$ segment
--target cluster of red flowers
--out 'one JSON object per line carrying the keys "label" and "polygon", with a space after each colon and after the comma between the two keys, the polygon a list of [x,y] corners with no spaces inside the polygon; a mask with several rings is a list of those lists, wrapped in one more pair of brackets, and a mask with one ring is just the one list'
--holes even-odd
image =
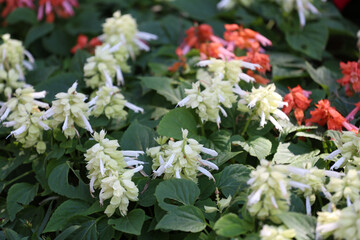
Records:
{"label": "cluster of red flowers", "polygon": [[88,37],[82,34],[81,34],[78,36],[77,43],[71,50],[71,54],[72,52],[74,54],[77,50],[82,49],[83,49],[93,54],[96,46],[98,46],[102,44],[102,42],[98,39],[100,38],[95,37],[88,41]]}
{"label": "cluster of red flowers", "polygon": [[[79,5],[77,0],[39,0],[37,8],[37,17],[39,21],[43,19],[45,13],[47,22],[53,22],[55,18],[55,15],[62,18],[67,18],[74,15],[74,9]],[[35,8],[33,0],[0,0],[0,4],[6,4],[1,14],[4,19],[9,13],[20,7]]]}
{"label": "cluster of red flowers", "polygon": [[344,76],[338,80],[336,81],[341,84],[340,85],[345,87],[345,92],[347,96],[353,96],[355,92],[356,93],[360,93],[360,60],[357,62],[351,62],[343,63],[345,62],[340,62],[340,67]]}
{"label": "cluster of red flowers", "polygon": [[[225,24],[225,30],[223,37],[223,39],[214,35],[212,27],[206,24],[201,24],[189,28],[186,32],[186,37],[177,49],[176,52],[181,62],[177,62],[168,69],[172,72],[178,71],[179,67],[186,67],[186,60],[185,55],[192,49],[198,49],[202,60],[213,58],[219,58],[224,60],[239,59],[249,62],[259,64],[262,68],[257,69],[259,73],[263,74],[271,69],[269,56],[263,53],[262,46],[266,46],[271,45],[271,41],[266,38],[257,32],[247,28],[244,28],[236,24]],[[248,70],[247,74],[255,78],[258,83],[267,84],[269,80],[260,75]],[[235,56],[235,49],[243,49],[247,50],[246,56]]]}

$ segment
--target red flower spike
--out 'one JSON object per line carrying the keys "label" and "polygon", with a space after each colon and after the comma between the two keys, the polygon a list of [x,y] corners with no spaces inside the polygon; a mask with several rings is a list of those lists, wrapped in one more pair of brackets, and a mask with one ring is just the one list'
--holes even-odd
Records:
{"label": "red flower spike", "polygon": [[178,53],[181,53],[181,55],[185,55],[191,48],[194,48],[199,49],[201,44],[206,42],[210,42],[213,37],[214,37],[212,28],[210,25],[204,24],[200,24],[202,25],[190,27],[186,32],[186,37],[179,47]]}
{"label": "red flower spike", "polygon": [[340,67],[344,76],[336,81],[341,84],[340,85],[345,87],[345,92],[347,96],[352,96],[354,92],[359,93],[360,91],[360,80],[359,82],[360,76],[360,63],[358,62],[351,62],[343,63],[345,62],[340,62]]}
{"label": "red flower spike", "polygon": [[257,52],[248,52],[247,51],[246,56],[238,57],[236,58],[243,61],[252,63],[257,64],[258,64],[262,67],[256,70],[264,75],[266,71],[270,71],[271,69],[270,60],[268,55]]}
{"label": "red flower spike", "polygon": [[96,37],[91,39],[89,43],[88,41],[88,37],[82,34],[81,33],[78,37],[77,41],[77,45],[76,45],[69,51],[74,54],[77,50],[82,49],[84,49],[91,53],[93,53],[96,46],[100,45],[103,43]]}
{"label": "red flower spike", "polygon": [[308,98],[311,93],[312,92],[308,91],[303,90],[299,85],[297,86],[292,89],[288,87],[290,91],[290,93],[286,95],[285,96],[283,101],[288,103],[288,105],[283,107],[282,111],[286,114],[287,114],[288,116],[292,109],[294,109],[294,114],[297,121],[298,125],[301,125],[303,121],[304,117],[304,111],[309,107],[312,100],[308,99]]}
{"label": "red flower spike", "polygon": [[270,81],[270,80],[265,78],[262,76],[258,74],[256,74],[251,70],[247,70],[247,73],[245,74],[249,75],[249,76],[254,78],[256,82],[263,85],[267,85]]}
{"label": "red flower spike", "polygon": [[307,125],[311,125],[311,123],[316,123],[322,126],[323,127],[326,123],[329,130],[337,130],[341,131],[343,127],[347,129],[348,131],[352,131],[358,133],[358,128],[355,126],[347,122],[345,118],[333,107],[330,106],[330,102],[326,99],[324,100],[320,100],[316,105],[315,103],[316,109],[310,112],[311,116],[311,118],[306,120],[307,124]]}
{"label": "red flower spike", "polygon": [[7,18],[5,17],[17,8],[22,7],[34,8],[33,1],[34,0],[0,0],[0,4],[3,3],[5,3],[5,8],[4,6],[2,13],[1,11],[1,15],[3,18]]}
{"label": "red flower spike", "polygon": [[74,15],[74,8],[78,7],[79,5],[77,0],[39,0],[39,5],[37,18],[39,21],[43,19],[44,13],[46,14],[46,21],[49,22],[53,22],[55,17],[55,13],[57,14],[56,15],[62,18],[67,18]]}

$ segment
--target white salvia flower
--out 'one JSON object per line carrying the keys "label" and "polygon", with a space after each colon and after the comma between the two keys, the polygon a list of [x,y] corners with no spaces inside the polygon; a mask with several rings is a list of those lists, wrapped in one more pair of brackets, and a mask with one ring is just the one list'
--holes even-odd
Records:
{"label": "white salvia flower", "polygon": [[337,239],[345,239],[360,240],[360,230],[359,226],[360,220],[360,202],[359,197],[353,204],[345,208],[340,211],[340,215],[337,222],[336,223],[337,227],[333,227],[335,228],[334,233],[334,238]]}
{"label": "white salvia flower", "polygon": [[264,225],[260,232],[260,234],[261,240],[290,240],[296,237],[296,231],[293,229],[288,229],[285,225],[277,226]]}
{"label": "white salvia flower", "polygon": [[[105,211],[108,217],[112,216],[117,208],[120,210],[121,215],[126,215],[129,201],[137,201],[138,193],[138,189],[132,181],[131,179],[134,174],[142,169],[142,166],[137,165],[144,163],[133,158],[124,159],[123,152],[128,156],[136,157],[143,152],[138,151],[120,151],[116,149],[119,147],[117,140],[110,140],[105,137],[106,133],[103,129],[100,133],[94,132],[94,140],[98,142],[84,154],[87,164],[86,168],[89,170],[88,178],[90,179],[90,191],[92,194],[95,190],[100,188],[99,200],[102,205],[105,199],[111,199],[110,202]],[[126,167],[136,165],[137,167],[133,169],[126,169]]]}
{"label": "white salvia flower", "polygon": [[164,179],[175,178],[182,178],[189,179],[197,183],[197,175],[198,171],[209,177],[210,179],[214,179],[210,172],[202,166],[204,166],[210,169],[218,170],[218,167],[214,163],[207,160],[203,160],[200,155],[201,151],[212,156],[217,156],[217,152],[211,149],[205,148],[195,140],[187,137],[188,133],[188,130],[183,130],[183,140],[179,141],[170,140],[167,144],[162,138],[156,139],[161,146],[150,148],[145,152],[153,159],[153,163],[152,167],[154,171],[153,176],[157,177],[164,174]]}
{"label": "white salvia flower", "polygon": [[83,101],[87,98],[84,94],[76,92],[77,84],[76,82],[68,89],[67,93],[59,93],[55,95],[56,100],[52,102],[52,107],[45,113],[43,119],[51,116],[53,117],[52,124],[55,129],[59,124],[63,124],[62,130],[63,130],[65,136],[72,138],[75,136],[77,131],[75,127],[75,124],[87,130],[91,133],[93,131],[89,122],[88,123],[89,111],[89,105]]}
{"label": "white salvia flower", "polygon": [[318,212],[317,224],[316,229],[316,233],[324,237],[324,239],[331,235],[339,226],[339,218],[341,213],[340,210],[335,210],[331,212]]}

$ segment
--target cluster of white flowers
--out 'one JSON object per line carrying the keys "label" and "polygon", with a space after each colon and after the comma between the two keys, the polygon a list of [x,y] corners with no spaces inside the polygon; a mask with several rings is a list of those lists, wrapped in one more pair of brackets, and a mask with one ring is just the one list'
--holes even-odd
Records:
{"label": "cluster of white flowers", "polygon": [[149,51],[150,49],[144,41],[157,39],[157,36],[149,33],[138,31],[136,20],[130,14],[121,15],[120,11],[116,11],[111,18],[107,18],[105,23],[103,25],[103,30],[104,34],[99,37],[103,41],[103,45],[97,46],[95,50],[95,55],[87,59],[87,62],[84,66],[84,72],[86,84],[93,89],[96,89],[102,86],[112,84],[114,78],[116,77],[118,85],[123,85],[124,81],[123,72],[129,72],[130,68],[127,62],[129,57],[135,58],[135,57],[139,52],[141,50]]}
{"label": "cluster of white flowers", "polygon": [[[278,3],[281,7],[284,12],[288,14],[295,10],[298,12],[299,20],[302,27],[306,25],[306,19],[309,15],[314,14],[316,15],[320,13],[319,12],[317,8],[313,5],[314,0],[271,0],[274,2]],[[230,9],[232,8],[238,3],[248,6],[252,4],[254,0],[222,0],[216,5],[220,9]],[[321,1],[325,1],[327,0],[323,0]]]}
{"label": "cluster of white flowers", "polygon": [[[137,201],[139,190],[131,179],[134,174],[142,169],[143,162],[137,160],[138,155],[144,153],[141,151],[120,151],[116,149],[119,147],[117,140],[110,140],[105,137],[106,133],[103,129],[100,133],[95,132],[93,136],[94,140],[98,142],[93,146],[84,154],[87,165],[86,167],[89,172],[88,177],[90,180],[90,192],[94,193],[96,189],[100,189],[99,198],[101,205],[107,199],[111,199],[109,204],[105,210],[108,217],[112,216],[117,209],[119,209],[122,216],[126,215],[129,201]],[[137,167],[130,169],[125,168],[133,166]]]}
{"label": "cluster of white flowers", "polygon": [[285,225],[277,226],[264,225],[260,232],[260,236],[262,240],[290,240],[296,237],[296,231],[293,229],[288,229]]}
{"label": "cluster of white flowers", "polygon": [[[219,128],[221,122],[220,111],[223,116],[227,117],[227,114],[223,106],[230,109],[237,100],[236,89],[240,80],[248,82],[254,81],[255,79],[242,72],[242,67],[251,69],[260,68],[260,65],[248,63],[240,60],[231,60],[227,61],[213,58],[212,59],[199,62],[198,66],[204,67],[208,65],[207,72],[200,68],[196,77],[200,80],[193,84],[191,89],[185,89],[186,97],[179,102],[176,106],[191,108],[195,109],[202,122],[207,121],[216,122]],[[205,89],[201,90],[201,85]]]}
{"label": "cluster of white flowers", "polygon": [[21,41],[15,40],[10,38],[10,34],[4,34],[2,37],[3,42],[0,46],[0,93],[4,92],[5,96],[10,97],[13,90],[25,86],[24,79],[25,81],[25,69],[29,70],[33,70],[34,59],[30,53],[26,50],[24,48]]}
{"label": "cluster of white flowers", "polygon": [[177,178],[185,178],[197,182],[197,173],[200,172],[209,177],[209,179],[214,179],[211,173],[202,166],[206,166],[210,169],[218,170],[218,167],[212,162],[207,160],[203,160],[200,154],[201,152],[212,156],[218,156],[217,152],[211,149],[205,148],[194,139],[187,137],[189,131],[185,129],[186,130],[182,130],[183,140],[177,141],[170,140],[167,144],[167,138],[158,138],[157,141],[160,146],[154,147],[147,149],[146,153],[153,159],[153,163],[152,167],[154,171],[152,176],[157,177],[164,174],[164,179]]}
{"label": "cluster of white flowers", "polygon": [[253,87],[251,92],[244,92],[241,88],[237,86],[236,91],[241,97],[240,101],[238,103],[238,109],[241,111],[248,111],[249,109],[260,118],[260,126],[264,127],[263,126],[267,123],[266,120],[270,120],[279,131],[283,130],[277,119],[281,119],[289,121],[288,117],[285,113],[280,110],[282,107],[287,106],[287,102],[282,102],[283,98],[279,94],[275,92],[276,88],[274,84],[270,84],[265,87],[261,86],[258,88]]}

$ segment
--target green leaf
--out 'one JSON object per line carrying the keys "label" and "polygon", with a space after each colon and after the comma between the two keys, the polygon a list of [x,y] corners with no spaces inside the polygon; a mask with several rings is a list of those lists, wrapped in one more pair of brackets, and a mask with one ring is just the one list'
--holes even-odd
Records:
{"label": "green leaf", "polygon": [[142,179],[138,184],[138,188],[140,193],[139,196],[139,200],[138,202],[140,206],[147,207],[153,206],[156,202],[155,192],[156,188],[158,185],[162,180],[158,179],[149,180],[147,179]]}
{"label": "green leaf", "polygon": [[57,70],[58,66],[52,66],[48,67],[38,67],[36,68],[32,71],[28,72],[26,78],[26,82],[35,86],[39,84],[43,83],[48,80],[49,77]]}
{"label": "green leaf", "polygon": [[182,133],[181,129],[187,129],[189,133],[188,137],[193,137],[197,136],[196,120],[192,114],[189,109],[183,108],[175,108],[166,114],[159,123],[157,131],[159,135],[170,137],[177,139],[182,139]]}
{"label": "green leaf", "polygon": [[66,229],[59,234],[54,240],[64,240],[68,238],[66,237],[68,237],[74,232],[81,227],[78,225],[73,225],[75,226],[71,226]]}
{"label": "green leaf", "polygon": [[315,134],[313,133],[302,132],[298,132],[294,135],[297,137],[303,137],[315,139],[321,141],[323,141],[323,137]]}
{"label": "green leaf", "polygon": [[34,41],[42,37],[51,32],[54,28],[54,24],[45,23],[41,23],[43,24],[33,26],[28,32],[26,36],[25,41],[24,43],[25,47],[29,47]]}
{"label": "green leaf", "polygon": [[9,14],[6,19],[6,22],[9,24],[17,24],[15,23],[25,22],[31,24],[35,24],[37,21],[35,11],[29,8],[17,8]]}
{"label": "green leaf", "polygon": [[11,222],[12,221],[14,220],[17,213],[23,209],[25,205],[29,204],[35,197],[37,193],[38,189],[38,184],[32,185],[34,184],[24,183],[16,183],[10,187],[6,200],[6,205],[7,211],[10,217]]}
{"label": "green leaf", "polygon": [[155,146],[156,142],[155,143],[154,138],[157,136],[153,129],[141,124],[136,120],[134,120],[127,129],[122,136],[120,144],[122,148],[122,149],[131,150],[139,150],[146,151],[146,149]]}
{"label": "green leaf", "polygon": [[342,134],[340,131],[331,130],[327,130],[324,135],[325,136],[331,137],[331,140],[335,142],[334,143],[339,147],[342,146],[342,142],[341,138]]}
{"label": "green leaf", "polygon": [[315,217],[309,216],[303,214],[292,212],[286,212],[288,213],[279,214],[276,216],[280,218],[280,220],[289,228],[293,228],[296,232],[296,239],[299,240],[310,240],[315,239],[315,235],[316,219]]}
{"label": "green leaf", "polygon": [[233,158],[239,154],[243,152],[241,151],[237,151],[239,152],[219,152],[219,153],[214,162],[218,167],[225,163],[229,160]]}
{"label": "green leaf", "polygon": [[205,219],[203,214],[200,209],[194,206],[182,206],[173,210],[168,213],[160,220],[156,226],[156,229],[161,229],[176,230],[188,232],[199,232],[206,228],[206,224]]}
{"label": "green leaf", "polygon": [[74,17],[72,17],[71,21],[68,21],[66,25],[66,29],[69,33],[73,35],[84,34],[90,34],[97,35],[101,33],[101,26],[102,22],[99,18],[100,12],[95,8],[89,9],[89,8],[84,11],[80,12],[81,13],[77,12]]}
{"label": "green leaf", "polygon": [[[183,179],[171,179],[162,182],[158,185],[155,191],[155,195],[160,207],[165,210],[169,211],[175,209],[179,206],[184,205],[193,205],[200,194],[200,191],[197,185],[193,182],[189,180]],[[166,202],[172,202],[178,205],[171,204]]]}
{"label": "green leaf", "polygon": [[241,191],[241,189],[244,189],[247,185],[246,183],[250,177],[249,178],[250,173],[250,169],[245,166],[241,164],[233,164],[226,167],[225,167],[223,171],[219,173],[214,175],[216,182],[217,186],[226,197],[230,196],[228,195],[234,196],[236,192]]}
{"label": "green leaf", "polygon": [[59,231],[63,230],[66,226],[70,218],[71,218],[75,216],[86,216],[89,212],[88,210],[90,206],[90,204],[79,200],[68,200],[64,202],[61,205],[56,208],[43,232],[43,233],[50,232]]}
{"label": "green leaf", "polygon": [[170,78],[164,77],[139,77],[140,80],[143,87],[152,89],[156,91],[159,94],[163,96],[169,101],[173,104],[177,104],[181,99],[182,101],[183,94],[182,96],[182,91],[179,87],[174,89],[173,84],[178,84],[176,81]]}
{"label": "green leaf", "polygon": [[70,50],[74,44],[71,40],[71,38],[64,30],[60,29],[57,29],[52,32],[50,36],[42,38],[42,43],[45,49],[49,52],[53,54],[64,56],[70,55]]}
{"label": "green leaf", "polygon": [[295,144],[293,143],[280,143],[274,156],[272,161],[277,164],[290,164],[292,165],[301,167],[303,162],[311,162],[314,164],[321,157],[319,156],[320,150],[317,149],[311,152],[311,148],[303,142],[300,142]]}
{"label": "green leaf", "polygon": [[247,223],[247,222],[241,219],[236,215],[234,213],[230,213],[223,216],[215,223],[214,228],[214,229],[218,235],[231,238],[247,232],[251,229]]}
{"label": "green leaf", "polygon": [[112,225],[114,226],[112,227],[116,230],[127,233],[136,235],[140,235],[143,224],[145,220],[145,212],[141,209],[134,209],[125,216],[121,218],[115,219],[111,219],[107,222]]}
{"label": "green leaf", "polygon": [[96,220],[91,220],[82,224],[78,230],[76,232],[72,238],[72,239],[83,240],[98,240],[98,237]]}
{"label": "green leaf", "polygon": [[263,159],[271,153],[272,144],[271,141],[264,137],[258,136],[251,136],[248,141],[243,140],[243,139],[239,141],[234,141],[233,144],[235,144],[239,145],[244,148],[245,151],[249,152],[250,155],[253,156],[257,157],[259,159]]}
{"label": "green leaf", "polygon": [[51,172],[49,176],[48,182],[50,189],[54,192],[66,197],[75,199],[79,199],[87,201],[91,200],[91,197],[89,191],[89,186],[82,181],[82,179],[77,177],[78,181],[78,186],[74,186],[69,183],[68,178],[69,171],[70,169],[68,163],[64,163],[55,167]]}
{"label": "green leaf", "polygon": [[209,136],[210,144],[209,148],[216,150],[218,152],[231,151],[231,141],[230,143],[231,132],[224,130],[219,130],[214,132]]}
{"label": "green leaf", "polygon": [[310,63],[306,62],[306,69],[310,75],[311,78],[317,83],[325,90],[329,93],[329,89],[331,92],[336,91],[338,85],[337,80],[338,79],[336,75],[327,68],[324,66],[322,66],[317,69],[313,68]]}
{"label": "green leaf", "polygon": [[19,156],[18,155],[15,159],[11,159],[5,158],[0,157],[0,181],[4,180],[11,172],[20,166],[23,162],[23,161],[27,160],[27,157],[29,156],[23,155]]}
{"label": "green leaf", "polygon": [[290,47],[307,55],[308,56],[318,60],[321,60],[322,55],[326,45],[328,37],[328,28],[322,24],[318,22],[311,22],[306,24],[306,25],[303,29],[299,28],[290,28],[291,31],[287,31],[285,34],[287,43],[291,46]]}
{"label": "green leaf", "polygon": [[13,230],[9,228],[7,228],[3,229],[3,230],[5,234],[6,239],[9,240],[16,240],[29,239],[27,238],[22,238],[18,233]]}
{"label": "green leaf", "polygon": [[72,85],[76,80],[76,76],[70,73],[61,73],[45,81],[41,82],[34,87],[38,91],[46,90],[47,94],[45,98],[46,101],[50,102],[55,99],[54,98],[57,93],[62,92],[67,92],[68,88],[70,88]]}
{"label": "green leaf", "polygon": [[180,10],[180,11],[184,12],[189,16],[190,16],[195,19],[200,20],[207,20],[211,18],[213,18],[213,16],[217,14],[217,7],[216,9],[217,0],[207,0],[205,5],[202,0],[190,0],[192,1],[184,0],[175,0],[170,3],[170,4],[174,6]]}

